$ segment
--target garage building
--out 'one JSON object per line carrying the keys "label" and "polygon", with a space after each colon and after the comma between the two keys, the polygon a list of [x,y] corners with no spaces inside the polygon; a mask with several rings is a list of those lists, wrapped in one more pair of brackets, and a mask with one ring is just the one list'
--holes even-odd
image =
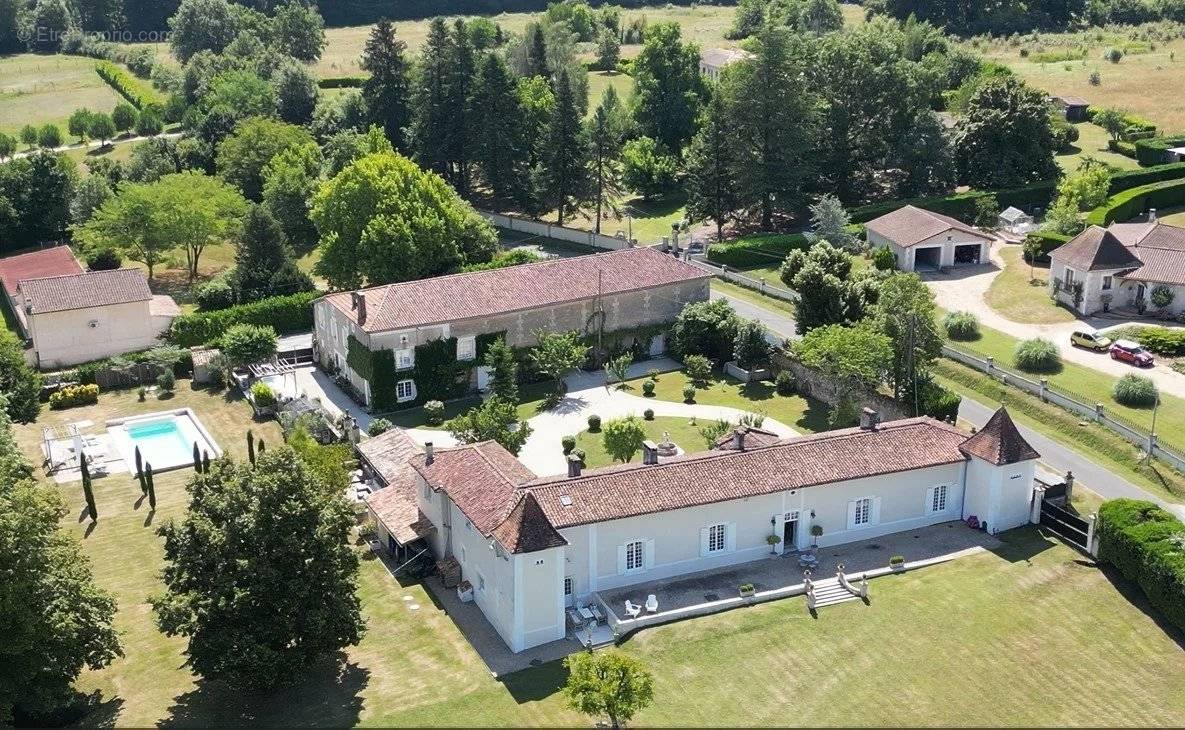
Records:
{"label": "garage building", "polygon": [[992,237],[956,219],[913,206],[909,205],[866,223],[867,240],[871,248],[889,247],[896,256],[898,270],[905,271],[931,271],[965,265],[972,265],[987,261]]}

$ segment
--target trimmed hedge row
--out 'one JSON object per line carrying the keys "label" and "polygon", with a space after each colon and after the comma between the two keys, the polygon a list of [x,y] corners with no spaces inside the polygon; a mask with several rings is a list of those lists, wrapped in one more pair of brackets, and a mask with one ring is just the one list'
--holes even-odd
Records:
{"label": "trimmed hedge row", "polygon": [[139,110],[150,106],[163,107],[164,99],[154,92],[147,92],[134,76],[117,65],[109,61],[99,61],[95,67],[97,74],[118,93]]}
{"label": "trimmed hedge row", "polygon": [[1109,193],[1113,195],[1121,191],[1158,182],[1185,178],[1185,162],[1165,164],[1113,173]]}
{"label": "trimmed hedge row", "polygon": [[248,324],[272,326],[278,334],[287,334],[311,329],[313,325],[313,311],[312,302],[324,294],[318,290],[289,295],[273,297],[216,311],[186,314],[173,319],[168,339],[175,344],[186,347],[206,344],[218,339],[226,329],[235,324]]}
{"label": "trimmed hedge row", "polygon": [[328,77],[318,79],[317,83],[318,87],[323,89],[344,88],[357,88],[362,86],[368,77],[364,76],[346,76],[344,77]]}
{"label": "trimmed hedge row", "polygon": [[1143,165],[1160,165],[1164,163],[1167,150],[1176,147],[1185,146],[1185,137],[1180,136],[1166,137],[1162,136],[1136,140],[1134,144],[1137,160]]}
{"label": "trimmed hedge row", "polygon": [[1124,577],[1140,586],[1151,604],[1175,627],[1185,631],[1185,546],[1181,543],[1185,535],[1185,525],[1170,513],[1151,502],[1131,499],[1118,499],[1105,502],[1098,511],[1099,559],[1115,566]]}
{"label": "trimmed hedge row", "polygon": [[1125,221],[1143,213],[1151,207],[1172,207],[1185,204],[1185,180],[1172,180],[1128,189],[1113,195],[1102,205],[1091,211],[1086,218],[1087,225],[1107,226],[1116,221]]}
{"label": "trimmed hedge row", "polygon": [[[1036,263],[1049,263],[1049,255],[1052,251],[1068,242],[1072,238],[1070,236],[1039,230],[1028,234],[1026,238],[1040,240],[1041,247],[1036,259]],[[1027,262],[1027,255],[1025,259]]]}
{"label": "trimmed hedge row", "polygon": [[715,264],[744,269],[777,264],[793,250],[803,250],[809,248],[809,242],[804,234],[763,234],[747,236],[738,240],[710,245],[708,249],[708,259]]}

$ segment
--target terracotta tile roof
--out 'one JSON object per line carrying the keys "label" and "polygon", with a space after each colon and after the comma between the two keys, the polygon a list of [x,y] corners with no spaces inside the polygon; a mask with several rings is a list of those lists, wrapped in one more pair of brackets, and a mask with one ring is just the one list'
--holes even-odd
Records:
{"label": "terracotta tile roof", "polygon": [[6,293],[11,297],[15,296],[19,282],[23,280],[81,273],[83,270],[68,246],[63,245],[11,256],[0,260],[0,280]]}
{"label": "terracotta tile roof", "polygon": [[361,457],[376,473],[386,486],[368,496],[366,502],[377,518],[400,544],[406,545],[418,538],[426,537],[434,528],[428,518],[419,511],[416,493],[416,474],[409,464],[409,460],[421,452],[420,448],[402,429],[393,428],[381,435],[363,440],[356,447]]}
{"label": "terracotta tile roof", "polygon": [[23,280],[20,285],[21,294],[31,306],[33,314],[39,314],[153,300],[144,274],[134,269],[120,269]]}
{"label": "terracotta tile roof", "polygon": [[871,430],[852,428],[785,440],[774,446],[741,452],[718,451],[672,459],[656,465],[626,465],[596,470],[574,478],[560,477],[537,480],[523,486],[534,494],[554,527],[561,528],[707,504],[765,494],[965,461],[961,446],[968,436],[954,427],[928,418],[891,421]]}
{"label": "terracotta tile roof", "polygon": [[1123,270],[1138,267],[1141,263],[1112,232],[1098,226],[1091,226],[1065,244],[1053,250],[1050,254],[1051,259],[1056,260],[1076,271],[1082,272],[1100,270]]}
{"label": "terracotta tile roof", "polygon": [[718,438],[712,448],[716,450],[735,450],[735,431],[742,431],[744,435],[744,449],[762,448],[775,445],[782,439],[776,433],[753,427],[738,427]]}
{"label": "terracotta tile roof", "polygon": [[866,223],[865,227],[903,247],[910,247],[950,230],[955,230],[975,236],[987,241],[992,241],[991,237],[954,218],[933,212],[911,205],[907,205],[892,212]]}
{"label": "terracotta tile roof", "polygon": [[536,476],[497,442],[488,441],[454,448],[436,450],[431,464],[427,463],[425,455],[416,455],[409,462],[412,468],[422,476],[433,489],[444,490],[481,533],[488,536],[508,517],[518,500],[517,487]]}
{"label": "terracotta tile roof", "polygon": [[1027,443],[1004,408],[1000,407],[982,429],[968,439],[961,447],[964,453],[977,457],[996,465],[1010,464],[1039,458],[1039,453]]}
{"label": "terracotta tile roof", "polygon": [[522,494],[506,519],[492,531],[492,535],[511,553],[527,553],[567,545],[567,541],[556,530],[549,521],[535,497],[529,491]]}
{"label": "terracotta tile roof", "polygon": [[[456,274],[370,288],[361,291],[366,303],[366,322],[360,327],[367,332],[380,332],[496,315],[594,298],[598,293],[598,280],[603,294],[609,295],[710,278],[710,273],[650,248],[636,248],[475,272]],[[324,299],[357,324],[357,312],[352,305],[352,291],[327,295]]]}

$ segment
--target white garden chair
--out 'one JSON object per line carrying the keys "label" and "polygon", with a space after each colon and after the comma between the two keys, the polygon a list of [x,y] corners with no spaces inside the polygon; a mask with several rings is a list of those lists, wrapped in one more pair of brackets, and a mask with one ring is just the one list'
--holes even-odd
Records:
{"label": "white garden chair", "polygon": [[646,600],[645,605],[646,611],[649,613],[656,613],[658,609],[658,602],[655,594],[649,594]]}
{"label": "white garden chair", "polygon": [[640,614],[642,610],[641,606],[634,604],[628,599],[625,602],[625,608],[627,615],[631,618],[637,618]]}

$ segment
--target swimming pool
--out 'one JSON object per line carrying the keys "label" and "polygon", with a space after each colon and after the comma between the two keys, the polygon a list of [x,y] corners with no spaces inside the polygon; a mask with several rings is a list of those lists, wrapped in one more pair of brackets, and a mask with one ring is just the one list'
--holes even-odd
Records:
{"label": "swimming pool", "polygon": [[128,466],[129,471],[135,472],[135,453],[138,448],[144,463],[152,465],[154,472],[192,465],[194,443],[200,452],[209,454],[212,459],[221,455],[221,450],[190,408],[175,411],[158,413],[126,419],[113,420],[107,423],[108,431]]}

